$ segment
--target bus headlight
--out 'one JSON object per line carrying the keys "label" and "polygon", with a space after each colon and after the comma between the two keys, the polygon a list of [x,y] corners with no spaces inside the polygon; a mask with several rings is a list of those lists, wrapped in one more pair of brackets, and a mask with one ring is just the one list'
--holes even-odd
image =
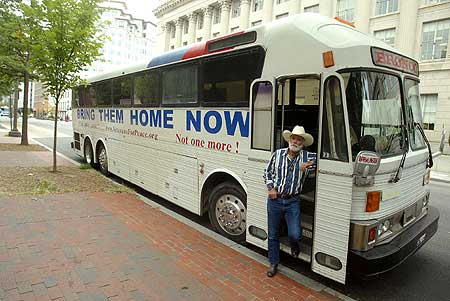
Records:
{"label": "bus headlight", "polygon": [[389,232],[390,234],[391,227],[391,223],[389,219],[386,220],[378,225],[378,230],[377,228],[378,233],[378,237],[380,237],[380,238],[385,234]]}

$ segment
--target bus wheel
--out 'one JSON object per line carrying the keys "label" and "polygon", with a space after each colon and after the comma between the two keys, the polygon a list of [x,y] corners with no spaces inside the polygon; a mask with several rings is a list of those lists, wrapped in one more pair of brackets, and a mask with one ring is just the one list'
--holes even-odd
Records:
{"label": "bus wheel", "polygon": [[109,174],[108,167],[108,162],[107,153],[105,148],[103,144],[102,143],[99,147],[98,152],[98,159],[100,171],[106,176],[110,175]]}
{"label": "bus wheel", "polygon": [[225,182],[215,187],[212,191],[209,197],[208,211],[209,213],[209,219],[215,230],[224,236],[237,242],[241,242],[245,241],[246,229],[246,195],[240,186],[229,182]]}
{"label": "bus wheel", "polygon": [[94,162],[92,145],[91,144],[90,140],[89,139],[85,141],[84,146],[84,158],[85,162],[89,164],[93,167],[95,168],[96,167]]}

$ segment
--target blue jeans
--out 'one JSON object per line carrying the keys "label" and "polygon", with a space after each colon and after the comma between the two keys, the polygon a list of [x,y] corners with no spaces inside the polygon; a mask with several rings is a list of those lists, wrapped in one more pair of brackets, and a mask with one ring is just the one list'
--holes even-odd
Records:
{"label": "blue jeans", "polygon": [[272,199],[268,198],[267,202],[268,224],[268,255],[270,264],[279,264],[279,251],[280,247],[279,234],[279,228],[282,215],[285,218],[288,229],[288,235],[291,248],[297,251],[299,250],[299,241],[301,237],[300,226],[300,209],[298,196],[290,199],[281,199],[283,198]]}

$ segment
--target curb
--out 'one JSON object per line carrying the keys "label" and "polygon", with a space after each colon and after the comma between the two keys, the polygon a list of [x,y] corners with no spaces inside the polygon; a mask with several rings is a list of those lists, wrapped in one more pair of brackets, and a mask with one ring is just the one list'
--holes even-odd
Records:
{"label": "curb", "polygon": [[450,179],[446,179],[438,178],[431,177],[430,180],[431,184],[432,182],[436,182],[450,184]]}
{"label": "curb", "polygon": [[[64,159],[77,166],[78,166],[82,165],[78,162],[72,159],[57,151],[56,152],[57,156],[58,156]],[[53,152],[53,149],[41,143],[33,138],[30,138],[34,143],[39,145],[44,148],[50,151],[51,152]]]}
{"label": "curb", "polygon": [[[157,209],[183,223],[187,226],[193,228],[201,233],[234,250],[245,256],[246,256],[264,265],[267,265],[267,258],[245,247],[240,245],[233,241],[224,237],[213,231],[200,225],[177,213],[170,210],[146,197],[137,193],[137,197],[150,206]],[[283,274],[298,283],[308,288],[318,292],[326,292],[343,300],[350,301],[355,301],[351,298],[322,284],[317,281],[279,264],[279,273]]]}

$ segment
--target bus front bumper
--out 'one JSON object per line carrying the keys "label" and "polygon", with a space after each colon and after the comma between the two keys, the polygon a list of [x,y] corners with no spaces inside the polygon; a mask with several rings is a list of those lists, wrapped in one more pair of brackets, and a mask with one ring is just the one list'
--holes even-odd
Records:
{"label": "bus front bumper", "polygon": [[350,250],[348,259],[349,263],[349,272],[354,275],[364,276],[368,277],[383,273],[395,268],[422,247],[436,232],[438,227],[439,211],[434,207],[429,206],[428,214],[394,239],[388,244],[377,246],[372,249],[363,252]]}

